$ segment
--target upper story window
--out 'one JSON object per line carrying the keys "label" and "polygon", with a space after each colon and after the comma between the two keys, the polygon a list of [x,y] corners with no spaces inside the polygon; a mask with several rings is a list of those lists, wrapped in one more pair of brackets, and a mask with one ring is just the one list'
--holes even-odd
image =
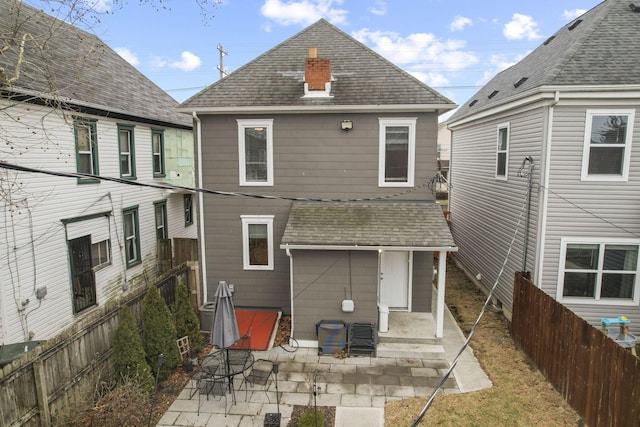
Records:
{"label": "upper story window", "polygon": [[557,299],[569,302],[581,303],[628,304],[637,305],[639,300],[638,279],[640,275],[640,267],[638,263],[638,257],[640,241],[625,239],[617,241],[600,241],[593,239],[562,239]]}
{"label": "upper story window", "polygon": [[165,177],[165,167],[164,144],[164,134],[162,130],[152,130],[152,159],[153,173],[154,177]]}
{"label": "upper story window", "polygon": [[[97,134],[96,127],[96,121],[88,119],[78,118],[74,120],[74,132],[76,144],[76,154],[77,172],[92,175],[99,175]],[[79,182],[97,182],[97,179],[91,178],[79,178]]]}
{"label": "upper story window", "polygon": [[379,124],[380,128],[379,132],[379,187],[410,187],[414,185],[416,123],[417,118],[379,118]]}
{"label": "upper story window", "polygon": [[237,120],[238,124],[239,154],[239,179],[240,185],[247,186],[273,186],[273,119],[265,120]]}
{"label": "upper story window", "polygon": [[602,181],[611,180],[627,180],[628,176],[634,117],[635,110],[587,110],[586,117],[582,170],[582,180],[598,180]]}
{"label": "upper story window", "polygon": [[245,215],[241,215],[243,238],[243,266],[245,270],[273,270],[274,266],[273,239],[273,216]]}
{"label": "upper story window", "polygon": [[193,199],[192,194],[184,194],[184,214],[185,224],[186,226],[194,224],[193,223]]}
{"label": "upper story window", "polygon": [[508,180],[508,166],[510,130],[510,124],[508,123],[498,125],[497,136],[496,166],[496,179]]}
{"label": "upper story window", "polygon": [[140,241],[139,227],[138,206],[134,207],[123,209],[123,224],[125,249],[126,263],[127,267],[131,267],[140,263],[141,262]]}
{"label": "upper story window", "polygon": [[134,133],[133,126],[118,125],[118,138],[119,144],[120,166],[120,176],[123,178],[135,178],[136,174],[135,167]]}
{"label": "upper story window", "polygon": [[168,239],[167,218],[167,205],[165,200],[160,202],[155,202],[154,205],[155,219],[156,231],[156,235],[157,239]]}

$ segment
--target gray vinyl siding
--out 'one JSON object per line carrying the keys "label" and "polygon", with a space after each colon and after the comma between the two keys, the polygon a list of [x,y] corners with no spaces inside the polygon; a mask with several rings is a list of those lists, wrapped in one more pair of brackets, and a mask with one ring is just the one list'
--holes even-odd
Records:
{"label": "gray vinyl siding", "polygon": [[[555,298],[557,293],[561,243],[561,237],[606,238],[640,238],[640,111],[636,108],[629,177],[627,182],[595,181],[581,181],[581,173],[586,113],[587,109],[629,109],[629,106],[592,106],[573,106],[557,107],[554,114],[552,151],[549,178],[549,189],[543,274],[539,284],[544,290]],[[594,304],[577,304],[565,303],[569,308],[594,325],[600,325],[600,317],[617,317],[623,314],[630,318],[633,327],[637,331],[640,324],[640,310],[638,306],[629,306]]]}
{"label": "gray vinyl siding", "polygon": [[[292,198],[329,199],[352,199],[396,195],[394,199],[417,200],[434,200],[426,184],[436,174],[436,150],[437,118],[435,113],[407,114],[345,114],[253,115],[249,116],[221,115],[202,115],[203,187],[223,191]],[[291,201],[237,196],[204,195],[204,233],[207,268],[208,299],[212,299],[216,286],[221,279],[236,284],[234,302],[240,306],[281,307],[287,314],[290,310],[289,279],[289,259],[279,245],[287,220]],[[418,189],[378,187],[379,117],[417,117],[416,132],[416,156],[415,183]],[[238,133],[237,119],[273,119],[274,186],[239,186]],[[243,271],[241,215],[274,215],[274,271]],[[353,130],[346,132],[340,130],[340,121],[346,118],[353,120]]]}
{"label": "gray vinyl siding", "polygon": [[[472,276],[481,275],[481,284],[487,289],[491,288],[499,277],[496,295],[499,301],[510,310],[513,298],[513,280],[515,271],[522,270],[524,255],[524,237],[526,209],[527,178],[517,176],[525,156],[532,156],[534,163],[533,183],[538,183],[541,165],[540,144],[543,139],[545,122],[545,108],[535,108],[498,117],[492,117],[481,123],[473,123],[452,129],[452,137],[449,205],[452,235],[459,249],[456,256]],[[508,162],[508,181],[495,179],[497,136],[498,125],[510,123]],[[531,197],[530,221],[526,270],[533,271],[535,264],[535,244],[539,197],[535,185]],[[511,253],[507,253],[517,228],[517,235]],[[500,272],[507,256],[508,260],[500,276]]]}
{"label": "gray vinyl siding", "polygon": [[433,291],[432,293],[434,259],[433,252],[425,252],[413,251],[412,296],[412,301],[411,312],[431,312]]}
{"label": "gray vinyl siding", "polygon": [[[341,320],[347,323],[360,322],[377,324],[377,305],[378,255],[377,251],[318,251],[298,250],[292,252],[294,260],[293,283],[293,299],[295,320],[294,329],[294,337],[299,340],[317,340],[316,325],[320,320]],[[348,313],[341,310],[342,299],[353,299],[355,306],[354,312]]]}

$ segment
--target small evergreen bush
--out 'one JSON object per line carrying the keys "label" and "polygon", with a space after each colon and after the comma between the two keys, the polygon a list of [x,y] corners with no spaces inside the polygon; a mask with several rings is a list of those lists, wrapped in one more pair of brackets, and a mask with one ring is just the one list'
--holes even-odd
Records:
{"label": "small evergreen bush", "polygon": [[203,341],[200,329],[199,319],[190,301],[189,291],[186,285],[181,280],[177,286],[176,295],[176,300],[174,308],[175,318],[175,324],[177,335],[177,339],[188,335],[191,351],[191,357],[195,357],[203,349]]}
{"label": "small evergreen bush", "polygon": [[160,381],[167,379],[171,373],[177,366],[180,358],[177,346],[176,337],[176,331],[173,321],[173,317],[165,302],[162,298],[156,286],[152,284],[147,292],[143,301],[142,312],[142,321],[143,331],[142,338],[146,355],[146,359],[149,366],[154,374],[158,368],[158,358],[160,354],[164,354],[163,363],[160,367],[158,377]]}
{"label": "small evergreen bush", "polygon": [[112,356],[114,379],[117,385],[125,384],[131,381],[139,385],[141,389],[151,393],[154,383],[154,378],[145,359],[145,353],[141,338],[138,331],[135,319],[129,307],[125,305],[119,309],[119,323],[114,333],[113,342],[113,352]]}

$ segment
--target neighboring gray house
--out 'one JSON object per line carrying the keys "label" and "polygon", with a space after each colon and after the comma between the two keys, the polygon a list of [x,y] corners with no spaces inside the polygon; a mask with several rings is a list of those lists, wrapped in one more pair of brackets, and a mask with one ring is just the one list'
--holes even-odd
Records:
{"label": "neighboring gray house", "polygon": [[[174,110],[178,103],[95,36],[17,1],[0,0],[0,222],[2,237],[0,247],[0,345],[50,339],[66,328],[92,315],[98,306],[125,297],[138,287],[146,287],[171,260],[159,259],[158,246],[166,248],[169,241],[196,238],[195,209],[186,203],[192,194],[144,186],[172,184],[194,186],[192,119]],[[57,174],[36,173],[33,169]],[[100,177],[114,178],[117,183]]]}
{"label": "neighboring gray house", "polygon": [[[518,234],[497,288],[496,298],[508,314],[511,308],[514,272],[525,270],[531,273],[533,281],[547,293],[594,325],[599,326],[601,317],[628,316],[636,333],[640,330],[640,267],[638,257],[640,246],[640,120],[636,117],[640,111],[640,3],[625,0],[606,0],[559,30],[520,62],[497,75],[450,118],[449,126],[453,133],[450,203],[452,233],[459,248],[457,258],[472,276],[477,276],[485,289],[494,284],[506,258],[516,227]],[[530,175],[531,179],[530,204],[527,200]]]}
{"label": "neighboring gray house", "polygon": [[[293,315],[293,336],[305,345],[313,346],[316,339],[315,323],[323,319],[377,323],[379,302],[393,310],[432,312],[433,252],[456,250],[440,208],[436,205],[427,184],[437,171],[436,152],[437,116],[455,107],[450,101],[326,21],[322,19],[181,104],[179,110],[195,115],[200,186],[228,193],[203,196],[201,219],[203,275],[210,300],[219,280],[234,284],[236,305],[278,308]],[[445,258],[441,256],[437,319],[437,335],[442,336]]]}

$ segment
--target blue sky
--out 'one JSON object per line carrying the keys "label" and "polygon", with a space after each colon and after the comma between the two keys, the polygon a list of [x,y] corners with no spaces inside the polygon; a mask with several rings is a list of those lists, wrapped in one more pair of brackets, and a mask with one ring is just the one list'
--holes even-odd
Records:
{"label": "blue sky", "polygon": [[112,0],[83,0],[95,3],[98,10],[109,11],[91,30],[159,86],[180,102],[186,99],[219,79],[219,44],[224,49],[223,68],[230,73],[319,19],[324,18],[457,103],[463,103],[494,75],[520,59],[568,22],[598,4],[601,0],[487,0],[223,0],[204,17],[195,0],[166,0],[153,6],[136,0],[128,0],[123,4],[114,4]]}

